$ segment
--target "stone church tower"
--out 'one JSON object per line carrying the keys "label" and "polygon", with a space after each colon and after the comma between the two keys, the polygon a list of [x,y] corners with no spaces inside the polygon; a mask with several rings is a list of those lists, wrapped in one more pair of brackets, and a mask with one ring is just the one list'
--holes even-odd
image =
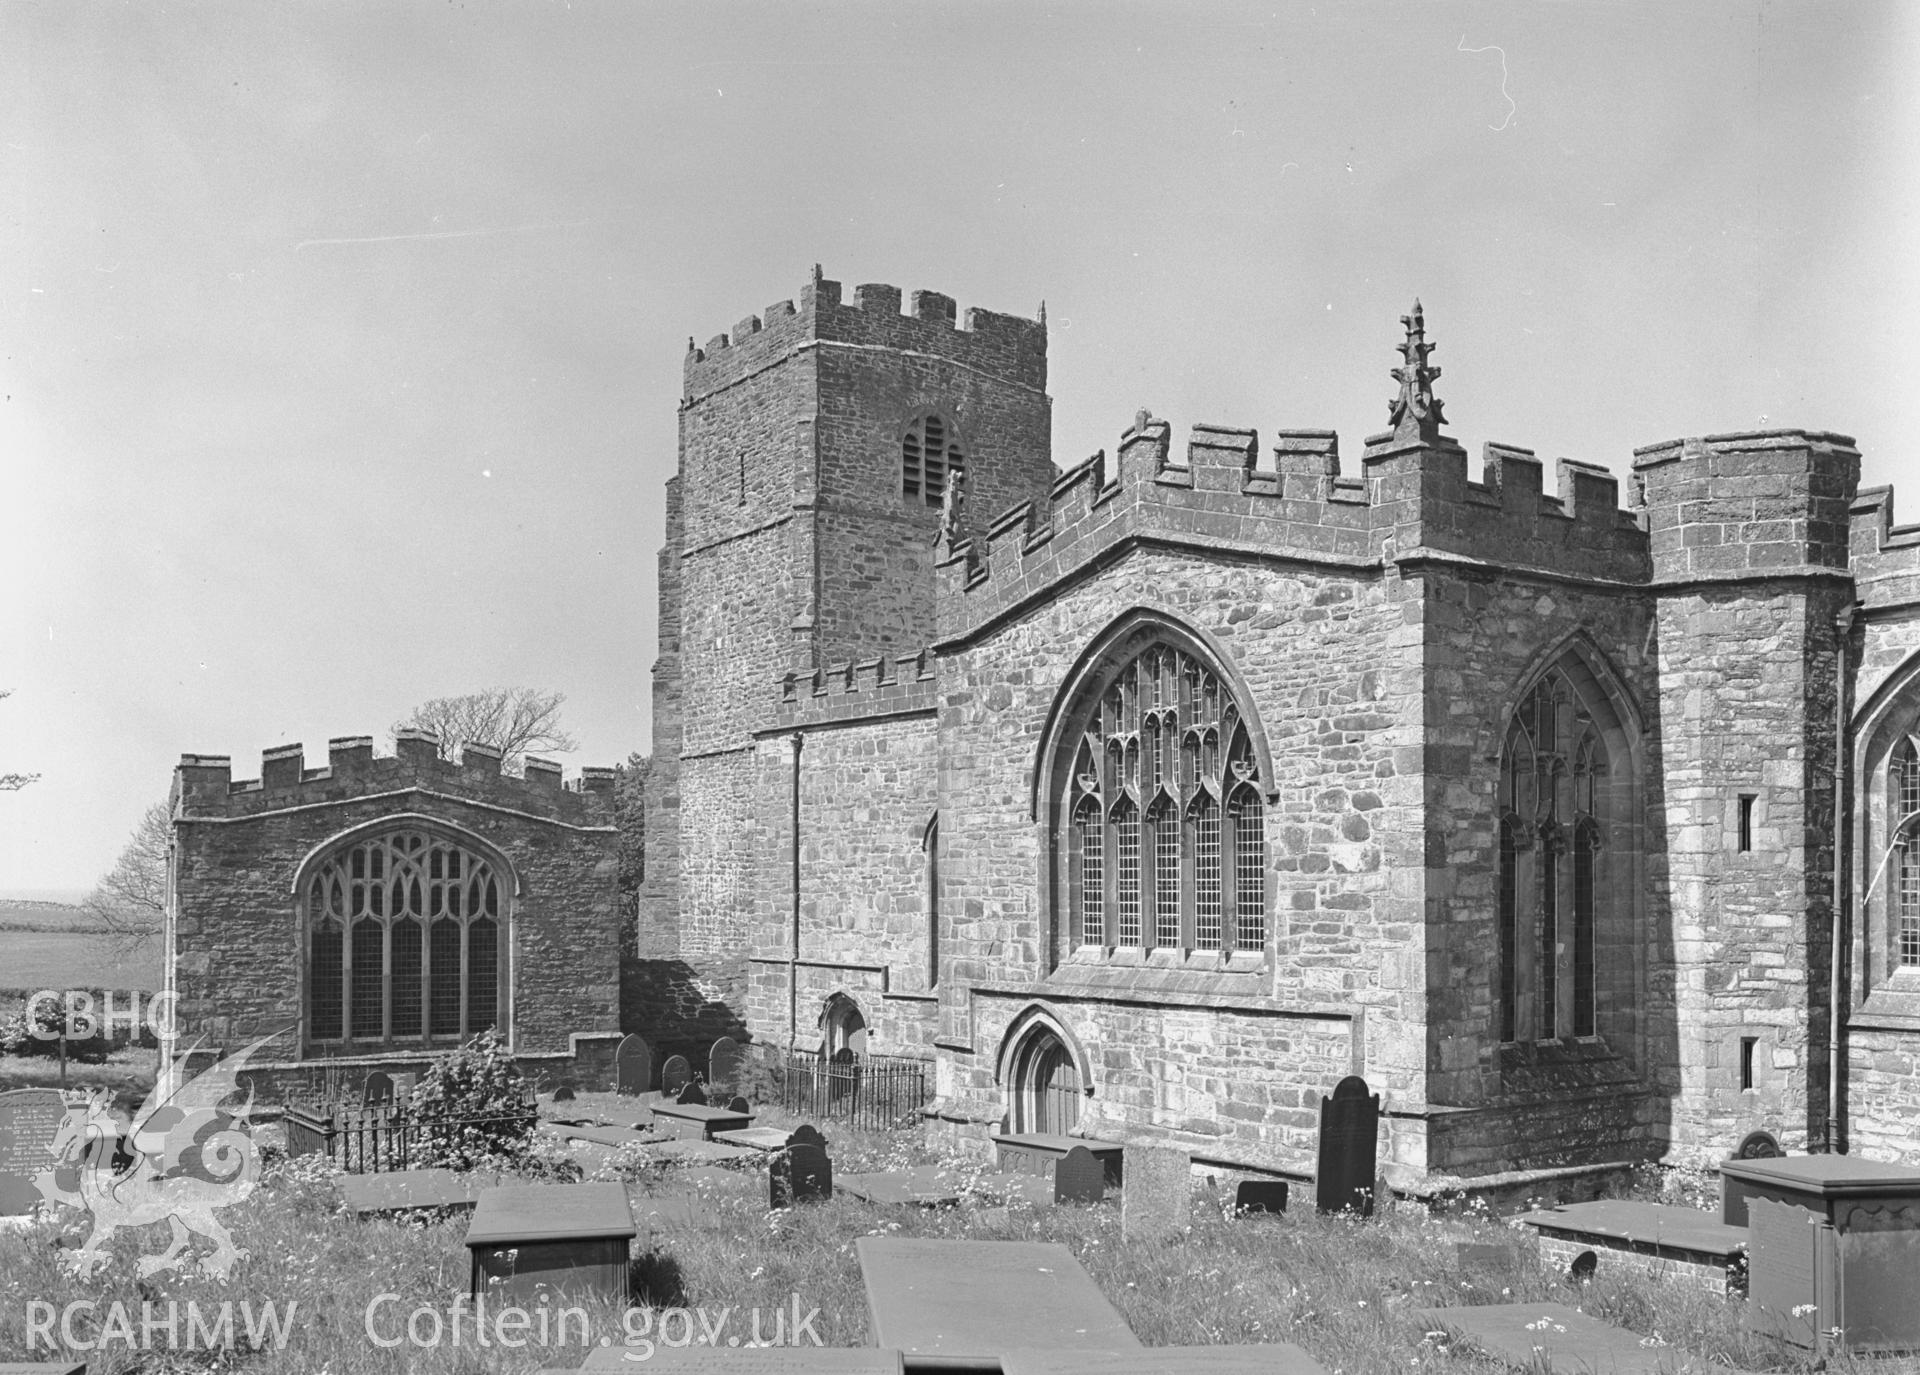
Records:
{"label": "stone church tower", "polygon": [[851,302],[817,270],[797,303],[780,302],[686,355],[678,475],[668,484],[667,539],[660,557],[659,657],[654,668],[652,773],[649,786],[646,882],[640,898],[638,964],[626,981],[635,1030],[689,1042],[736,1028],[742,1015],[764,821],[755,800],[756,753],[792,751],[789,739],[768,739],[785,673],[804,678],[837,663],[920,653],[935,635],[935,545],[945,522],[964,532],[973,520],[1043,495],[1053,481],[1044,323],[971,308],[960,325],[951,297],[915,291],[905,314],[895,286],[859,285]]}

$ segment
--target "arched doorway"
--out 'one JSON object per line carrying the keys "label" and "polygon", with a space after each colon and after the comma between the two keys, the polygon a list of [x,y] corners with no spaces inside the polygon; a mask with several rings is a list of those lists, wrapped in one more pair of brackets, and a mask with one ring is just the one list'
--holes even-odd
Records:
{"label": "arched doorway", "polygon": [[1011,1100],[1011,1130],[1016,1134],[1069,1134],[1078,1126],[1084,1089],[1072,1051],[1051,1027],[1036,1022],[1023,1038],[1012,1061]]}
{"label": "arched doorway", "polygon": [[[843,994],[835,994],[828,1001],[822,1015],[821,1025],[822,1029],[821,1053],[823,1057],[845,1059],[865,1054],[868,1038],[867,1025],[862,1012],[853,999]],[[839,1053],[844,1051],[850,1053],[844,1057]]]}

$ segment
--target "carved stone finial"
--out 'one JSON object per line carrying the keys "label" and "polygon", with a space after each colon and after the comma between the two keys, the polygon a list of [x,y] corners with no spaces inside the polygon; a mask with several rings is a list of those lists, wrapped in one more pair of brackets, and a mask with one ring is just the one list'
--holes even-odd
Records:
{"label": "carved stone finial", "polygon": [[696,348],[694,336],[690,335],[688,339],[688,352],[694,352]]}
{"label": "carved stone finial", "polygon": [[1422,308],[1417,298],[1410,315],[1401,317],[1407,338],[1398,347],[1403,356],[1403,366],[1393,369],[1391,374],[1400,384],[1400,393],[1390,404],[1390,420],[1396,440],[1430,442],[1439,438],[1439,428],[1445,421],[1441,402],[1433,395],[1432,384],[1441,376],[1441,368],[1427,366],[1427,358],[1436,347],[1425,340]]}
{"label": "carved stone finial", "polygon": [[824,279],[824,274],[822,264],[816,263],[812,266],[811,281],[813,285],[818,286]]}
{"label": "carved stone finial", "polygon": [[1043,299],[1040,303],[1037,318],[1037,322],[1044,326],[1047,321],[1046,303]]}
{"label": "carved stone finial", "polygon": [[1135,432],[1142,431],[1152,421],[1153,416],[1150,410],[1143,407],[1136,412],[1134,423]]}

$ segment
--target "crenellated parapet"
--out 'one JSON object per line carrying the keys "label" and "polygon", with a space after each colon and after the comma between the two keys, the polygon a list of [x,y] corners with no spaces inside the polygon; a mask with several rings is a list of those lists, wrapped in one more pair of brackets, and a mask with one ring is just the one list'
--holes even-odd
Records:
{"label": "crenellated parapet", "polygon": [[1325,429],[1281,429],[1264,455],[1256,430],[1206,424],[1192,427],[1183,458],[1175,459],[1169,425],[1142,415],[1122,437],[1113,456],[1100,452],[1059,477],[1044,502],[1026,502],[1001,514],[976,538],[943,546],[938,561],[942,641],[961,636],[1140,542],[1186,545],[1230,554],[1367,571],[1435,556],[1528,573],[1620,583],[1644,583],[1649,575],[1647,538],[1634,511],[1621,507],[1616,479],[1603,468],[1566,459],[1557,461],[1557,492],[1543,490],[1543,465],[1530,451],[1503,444],[1487,444],[1483,480],[1469,480],[1465,451],[1451,442],[1377,436],[1364,455],[1362,476],[1343,475],[1337,434]]}
{"label": "crenellated parapet", "polygon": [[1636,450],[1632,468],[1644,508],[1655,578],[1663,582],[1726,581],[1805,574],[1842,574],[1849,568],[1853,525],[1852,508],[1861,457],[1851,437],[1825,432],[1786,429],[1684,438]]}
{"label": "crenellated parapet", "polygon": [[828,345],[887,349],[949,361],[1041,391],[1046,385],[1046,323],[978,308],[960,314],[953,298],[934,291],[913,291],[903,312],[901,289],[884,283],[855,286],[851,302],[843,301],[842,284],[821,277],[818,267],[796,301],[778,301],[757,316],[749,316],[700,347],[690,340],[684,367],[683,401],[689,404],[739,382],[804,349]]}
{"label": "crenellated parapet", "polygon": [[776,732],[879,716],[931,710],[937,703],[932,651],[924,649],[913,655],[879,656],[868,660],[843,662],[808,674],[789,672],[779,680],[780,698],[770,730]]}
{"label": "crenellated parapet", "polygon": [[1866,608],[1920,605],[1920,524],[1899,525],[1894,522],[1895,492],[1891,485],[1862,489],[1850,504],[1849,547],[1859,599]]}
{"label": "crenellated parapet", "polygon": [[263,751],[259,778],[234,780],[229,756],[185,754],[176,768],[172,795],[180,816],[238,818],[299,807],[359,800],[372,796],[418,789],[575,825],[603,826],[613,822],[616,769],[585,767],[576,781],[564,782],[560,764],[529,756],[522,778],[501,773],[501,751],[473,741],[463,745],[459,762],[441,758],[438,738],[431,732],[406,729],[396,732],[393,756],[375,756],[371,735],[330,739],[326,767],[306,768],[302,744],[292,744]]}

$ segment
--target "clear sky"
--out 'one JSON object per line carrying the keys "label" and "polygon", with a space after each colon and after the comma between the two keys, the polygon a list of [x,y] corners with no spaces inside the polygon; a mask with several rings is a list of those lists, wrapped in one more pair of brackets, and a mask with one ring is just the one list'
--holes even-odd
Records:
{"label": "clear sky", "polygon": [[1350,464],[1386,415],[1401,312],[1423,299],[1453,433],[1473,450],[1490,438],[1625,469],[1632,447],[1676,436],[1784,424],[1857,435],[1870,481],[1904,483],[1898,518],[1920,520],[1920,465],[1898,431],[1915,382],[1892,366],[1919,313],[1914,7],[1893,4],[1145,5],[140,4],[0,0],[0,680],[0,768],[44,775],[0,802],[0,892],[90,886],[184,752],[225,753],[251,778],[262,748],[386,730],[419,699],[512,682],[563,690],[585,765],[646,749],[662,481],[673,471],[683,350],[799,289],[815,261],[834,279],[942,290],[967,305],[1031,314],[1047,301],[1057,461],[1109,445],[1142,405],[1173,422],[1338,428]]}

